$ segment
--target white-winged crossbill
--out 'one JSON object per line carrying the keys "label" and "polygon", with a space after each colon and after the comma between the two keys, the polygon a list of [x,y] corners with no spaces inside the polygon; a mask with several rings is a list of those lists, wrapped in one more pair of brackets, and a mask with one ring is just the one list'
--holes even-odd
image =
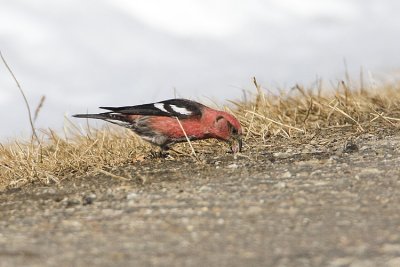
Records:
{"label": "white-winged crossbill", "polygon": [[166,150],[173,144],[187,141],[186,137],[191,140],[199,140],[203,139],[214,138],[225,141],[230,143],[233,152],[237,152],[241,151],[242,145],[241,134],[242,136],[242,129],[238,120],[232,115],[226,112],[213,109],[197,102],[185,99],[172,99],[154,103],[134,106],[114,107],[99,107],[102,109],[109,110],[109,112],[94,114],[77,114],[72,117],[83,118],[100,119],[131,129],[143,139]]}

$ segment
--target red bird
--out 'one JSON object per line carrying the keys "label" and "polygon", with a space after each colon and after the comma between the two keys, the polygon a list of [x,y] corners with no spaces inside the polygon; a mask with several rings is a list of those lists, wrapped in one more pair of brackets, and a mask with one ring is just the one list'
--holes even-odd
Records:
{"label": "red bird", "polygon": [[242,129],[240,123],[234,116],[226,112],[213,109],[191,100],[183,99],[171,99],[155,103],[134,106],[114,107],[99,107],[102,109],[109,110],[109,112],[94,114],[79,114],[73,115],[73,117],[82,118],[100,119],[131,129],[143,139],[155,145],[159,146],[163,150],[168,150],[170,145],[180,142],[185,142],[187,137],[191,140],[199,140],[203,139],[214,138],[225,141],[230,143],[233,152],[240,152],[242,147],[242,139],[241,141]]}

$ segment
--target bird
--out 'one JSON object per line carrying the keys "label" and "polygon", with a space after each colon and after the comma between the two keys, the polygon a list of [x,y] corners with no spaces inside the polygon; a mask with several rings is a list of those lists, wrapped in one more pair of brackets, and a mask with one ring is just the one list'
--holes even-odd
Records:
{"label": "bird", "polygon": [[168,100],[146,104],[132,106],[112,107],[98,107],[108,111],[96,114],[76,114],[72,116],[77,118],[100,119],[130,129],[144,140],[161,148],[161,153],[170,149],[172,145],[189,140],[200,140],[212,138],[224,141],[230,144],[232,153],[241,152],[242,148],[242,136],[243,132],[239,120],[233,115],[224,111],[217,110],[206,106],[198,102],[186,99],[170,99]]}

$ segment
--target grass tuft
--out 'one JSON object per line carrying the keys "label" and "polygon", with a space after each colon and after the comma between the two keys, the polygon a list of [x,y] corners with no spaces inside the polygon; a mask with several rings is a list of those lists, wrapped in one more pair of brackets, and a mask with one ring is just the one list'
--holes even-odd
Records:
{"label": "grass tuft", "polygon": [[[349,86],[349,82],[339,82],[335,90],[324,91],[320,82],[312,88],[307,88],[297,85],[290,90],[273,93],[261,87],[254,78],[256,91],[240,101],[231,101],[233,106],[225,108],[230,112],[234,113],[240,121],[244,129],[244,142],[253,146],[261,146],[274,137],[292,138],[312,134],[321,129],[344,129],[357,133],[368,132],[368,125],[378,122],[386,124],[391,127],[398,127],[400,123],[400,84],[384,85],[367,89],[364,83],[356,89],[354,85]],[[72,176],[76,177],[89,174],[103,173],[118,179],[128,179],[110,172],[113,168],[143,160],[154,148],[143,141],[130,131],[121,128],[107,127],[100,129],[95,129],[88,127],[84,132],[71,122],[66,130],[67,134],[63,137],[52,130],[42,131],[39,144],[33,140],[29,142],[17,141],[7,144],[0,144],[0,189],[19,186],[33,182],[43,184],[58,183],[67,178]],[[187,157],[200,154],[211,154],[217,151],[226,151],[225,145],[220,142],[209,141],[178,145],[178,149],[184,151],[183,156]],[[194,152],[193,146],[197,149],[198,154]]]}
{"label": "grass tuft", "polygon": [[91,129],[89,134],[73,134],[66,138],[59,135],[51,130],[42,133],[42,139],[41,146],[33,142],[16,142],[6,145],[0,145],[0,187],[17,187],[30,182],[38,182],[43,184],[58,183],[64,179],[72,175],[77,176],[90,173],[95,173],[99,170],[103,170],[126,164],[131,163],[140,155],[149,153],[150,147],[128,130],[106,128],[101,130]]}
{"label": "grass tuft", "polygon": [[320,87],[306,89],[301,86],[297,85],[289,91],[274,94],[262,89],[255,80],[257,91],[250,101],[234,102],[235,106],[234,113],[240,120],[245,129],[247,142],[252,141],[257,142],[266,141],[269,136],[280,135],[286,138],[296,135],[303,135],[320,129],[349,127],[356,132],[366,132],[365,127],[375,121],[380,120],[395,127],[399,126],[400,110],[400,84],[383,85],[379,88],[366,90],[365,88],[349,89],[345,82],[341,81],[336,89],[323,93]]}

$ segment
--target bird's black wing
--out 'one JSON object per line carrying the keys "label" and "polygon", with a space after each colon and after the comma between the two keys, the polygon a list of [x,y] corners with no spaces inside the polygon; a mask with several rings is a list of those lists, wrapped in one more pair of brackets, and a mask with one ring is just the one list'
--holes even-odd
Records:
{"label": "bird's black wing", "polygon": [[134,106],[114,107],[101,107],[99,108],[109,110],[112,112],[131,115],[161,116],[176,117],[182,119],[191,117],[196,116],[201,116],[202,112],[203,105],[194,101],[189,100],[185,99],[172,99],[159,102]]}

